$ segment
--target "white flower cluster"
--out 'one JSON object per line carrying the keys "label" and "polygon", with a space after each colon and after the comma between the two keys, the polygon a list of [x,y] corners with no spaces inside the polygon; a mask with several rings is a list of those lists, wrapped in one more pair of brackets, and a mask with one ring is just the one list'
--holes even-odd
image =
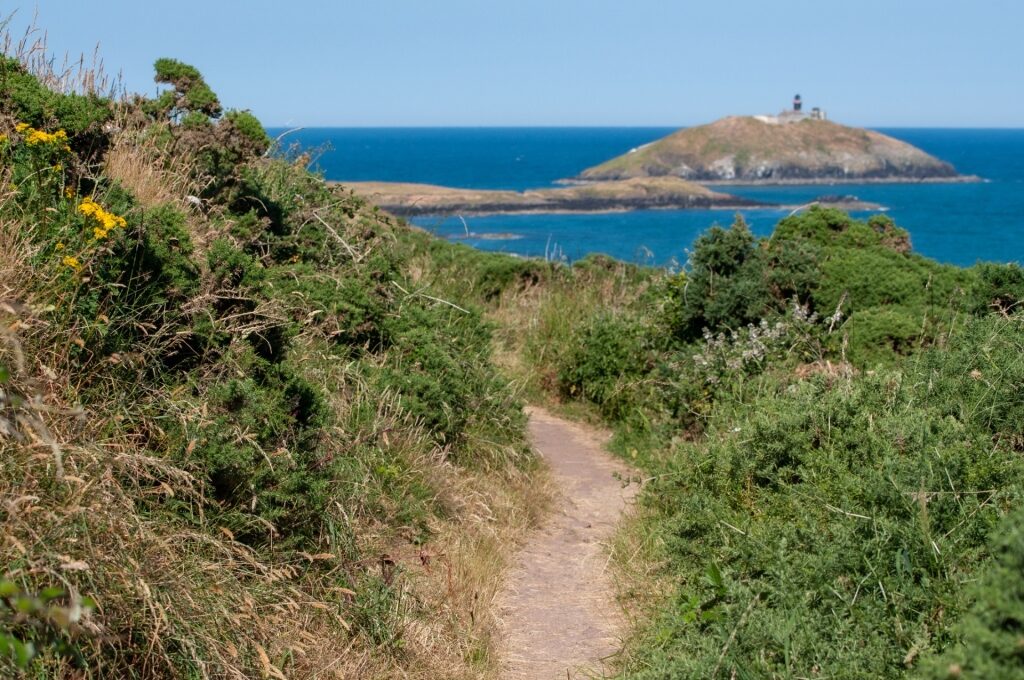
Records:
{"label": "white flower cluster", "polygon": [[716,384],[729,375],[761,367],[768,358],[786,352],[811,339],[831,332],[842,318],[841,304],[831,316],[822,320],[816,312],[811,312],[808,306],[794,299],[787,318],[770,323],[763,318],[758,324],[750,324],[741,329],[714,334],[706,328],[703,333],[704,345],[703,350],[692,357],[695,367],[702,373],[707,384]]}

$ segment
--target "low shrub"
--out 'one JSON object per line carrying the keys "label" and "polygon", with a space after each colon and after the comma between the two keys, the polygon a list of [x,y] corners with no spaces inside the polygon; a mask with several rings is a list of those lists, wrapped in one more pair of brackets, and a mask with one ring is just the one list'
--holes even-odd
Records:
{"label": "low shrub", "polygon": [[[736,669],[754,677],[825,674],[838,677],[898,677],[935,650],[943,650],[958,639],[945,622],[957,620],[971,602],[963,584],[988,563],[986,541],[1004,513],[1020,502],[1024,488],[1024,467],[1013,444],[1024,420],[1009,395],[1024,385],[1021,322],[989,319],[971,322],[955,352],[932,350],[908,361],[903,370],[834,381],[819,377],[751,401],[740,410],[714,414],[705,440],[676,445],[671,455],[653,458],[655,480],[643,500],[662,515],[661,534],[680,591],[647,632],[642,653],[628,665],[630,677],[706,677]],[[1000,366],[980,374],[979,365]]]}

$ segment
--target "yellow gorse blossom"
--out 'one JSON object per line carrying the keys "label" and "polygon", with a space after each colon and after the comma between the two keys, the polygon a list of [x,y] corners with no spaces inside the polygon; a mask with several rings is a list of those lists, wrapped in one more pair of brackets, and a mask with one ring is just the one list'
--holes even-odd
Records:
{"label": "yellow gorse blossom", "polygon": [[106,210],[92,199],[92,197],[85,197],[78,206],[78,211],[93,222],[93,234],[95,240],[101,240],[106,238],[111,230],[118,227],[125,228],[127,223],[125,219]]}
{"label": "yellow gorse blossom", "polygon": [[23,122],[17,123],[15,128],[17,132],[22,133],[27,130],[31,129],[31,126]]}
{"label": "yellow gorse blossom", "polygon": [[81,264],[77,258],[73,256],[66,256],[62,258],[62,263],[66,266],[76,270],[76,271],[81,268]]}

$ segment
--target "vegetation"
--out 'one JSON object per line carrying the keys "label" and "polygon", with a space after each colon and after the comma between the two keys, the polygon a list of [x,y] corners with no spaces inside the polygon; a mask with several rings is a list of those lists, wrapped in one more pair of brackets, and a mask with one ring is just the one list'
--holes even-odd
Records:
{"label": "vegetation", "polygon": [[491,328],[478,311],[429,295],[411,261],[412,232],[352,195],[332,188],[297,164],[265,157],[271,142],[252,114],[224,109],[196,68],[167,58],[156,62],[156,81],[170,86],[154,100],[117,101],[86,89],[72,93],[51,89],[52,76],[16,54],[0,62],[0,484],[3,556],[0,566],[0,674],[40,677],[371,677],[479,677],[492,669],[490,596],[511,541],[529,525],[540,503],[516,391],[491,361]]}
{"label": "vegetation", "polygon": [[[907,234],[882,215],[861,223],[836,210],[816,208],[781,221],[771,238],[756,239],[740,218],[729,228],[714,227],[697,241],[685,271],[655,272],[595,257],[565,268],[516,263],[534,275],[511,280],[499,296],[489,291],[491,314],[506,331],[498,335],[504,364],[528,386],[528,394],[613,426],[615,450],[639,466],[646,481],[623,561],[623,597],[640,600],[637,631],[622,662],[622,677],[1014,677],[1022,671],[1017,518],[1024,481],[1020,455],[1024,420],[1018,398],[1024,382],[1021,269],[1014,265],[945,266],[911,253]],[[437,287],[475,291],[499,260],[494,255],[466,258],[470,272],[435,267]]]}

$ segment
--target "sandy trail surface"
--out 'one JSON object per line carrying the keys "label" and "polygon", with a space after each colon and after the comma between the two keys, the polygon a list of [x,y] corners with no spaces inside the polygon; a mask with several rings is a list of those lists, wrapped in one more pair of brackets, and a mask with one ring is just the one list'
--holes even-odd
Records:
{"label": "sandy trail surface", "polygon": [[621,607],[615,602],[607,544],[636,492],[636,485],[625,486],[617,475],[628,476],[630,469],[601,448],[607,437],[534,408],[529,415],[531,440],[549,466],[559,494],[547,520],[530,538],[516,558],[505,587],[498,593],[496,605],[502,622],[502,659],[501,678],[539,680],[596,677],[604,677],[621,646],[624,624]]}

